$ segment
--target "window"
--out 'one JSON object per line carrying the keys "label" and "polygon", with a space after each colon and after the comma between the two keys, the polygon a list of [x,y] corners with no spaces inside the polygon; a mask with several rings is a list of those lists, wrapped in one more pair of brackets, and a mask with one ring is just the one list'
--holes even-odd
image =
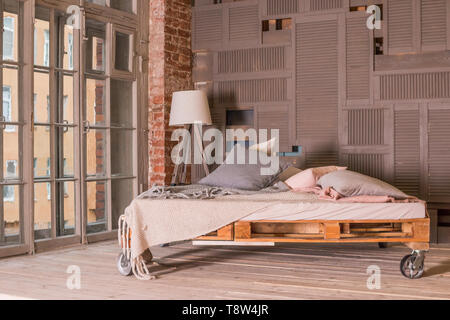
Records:
{"label": "window", "polygon": [[[3,86],[3,113],[4,121],[7,122],[11,122],[12,120],[12,113],[11,92],[11,87],[7,86]],[[8,126],[8,124],[5,128],[6,133],[7,132],[14,132],[16,127],[12,126]]]}
{"label": "window", "polygon": [[49,59],[50,47],[49,30],[44,30],[44,66],[49,66]]}
{"label": "window", "polygon": [[34,122],[38,122],[37,111],[37,96],[36,92],[33,96],[33,100],[34,112],[33,110],[34,118]]}
{"label": "window", "polygon": [[34,45],[34,63],[37,64],[37,40],[36,42],[37,38],[37,31],[35,27],[34,30],[34,40],[35,38]]}
{"label": "window", "polygon": [[[84,237],[95,240],[94,233],[105,232],[101,237],[110,237],[117,228],[118,217],[138,192],[138,169],[136,155],[138,130],[136,113],[142,100],[138,95],[141,90],[135,76],[135,45],[146,25],[139,26],[139,16],[117,11],[134,11],[137,6],[136,0],[107,1],[93,0],[94,3],[104,3],[109,7],[100,12],[94,4],[81,1],[87,16],[79,31],[67,24],[67,15],[59,1],[38,1],[4,0],[0,6],[1,21],[0,40],[4,48],[0,64],[3,75],[0,79],[3,97],[0,125],[15,133],[8,133],[0,128],[1,141],[0,154],[5,178],[10,177],[0,188],[0,221],[0,257],[11,252],[19,255],[35,248],[50,248],[61,244],[76,244]],[[28,166],[33,170],[21,170]]]}
{"label": "window", "polygon": [[[17,162],[16,160],[7,160],[6,163],[6,178],[16,178],[17,172],[16,174]],[[14,186],[6,186],[3,188],[4,196],[4,201],[7,202],[14,202],[15,200],[15,191]]]}
{"label": "window", "polygon": [[[46,174],[49,178],[51,174],[50,168],[51,164],[51,160],[49,157],[47,160],[47,167]],[[51,184],[49,183],[47,183],[47,198],[50,202],[51,198]]]}
{"label": "window", "polygon": [[[47,103],[47,108],[46,106],[47,114],[47,123],[50,123],[50,118],[51,120],[50,116],[51,112],[50,107],[50,98],[48,94],[46,99]],[[50,127],[46,127],[47,131],[49,128]]]}
{"label": "window", "polygon": [[6,163],[6,178],[16,178],[17,176],[16,177],[17,160],[7,160]]}
{"label": "window", "polygon": [[67,107],[69,98],[68,95],[65,95],[63,98],[63,114],[66,115],[67,113]]}
{"label": "window", "polygon": [[69,65],[69,69],[73,69],[73,35],[74,34],[70,33],[68,35],[68,53]]}
{"label": "window", "polygon": [[3,59],[6,60],[14,60],[14,18],[12,17],[5,17],[4,20],[3,44]]}

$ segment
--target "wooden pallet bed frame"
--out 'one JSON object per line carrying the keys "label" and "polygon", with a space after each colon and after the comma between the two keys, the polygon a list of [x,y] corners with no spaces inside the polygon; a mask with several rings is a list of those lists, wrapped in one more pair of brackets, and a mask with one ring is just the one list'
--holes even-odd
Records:
{"label": "wooden pallet bed frame", "polygon": [[[383,220],[306,220],[284,221],[263,220],[257,221],[238,221],[206,235],[193,240],[197,241],[205,241],[208,245],[212,243],[227,245],[234,243],[279,243],[283,242],[296,243],[379,243],[380,247],[385,247],[385,243],[402,243],[412,249],[412,253],[404,256],[400,263],[400,271],[406,277],[412,279],[420,278],[424,271],[425,252],[429,250],[430,228],[430,219],[427,211],[426,217],[418,219]],[[132,273],[129,261],[121,254],[116,262],[121,275],[128,275]]]}
{"label": "wooden pallet bed frame", "polygon": [[311,220],[277,221],[268,220],[254,221],[239,221],[204,236],[197,238],[196,242],[205,241],[229,244],[229,242],[264,243],[279,243],[283,242],[296,243],[378,243],[381,249],[385,247],[387,243],[401,243],[412,249],[412,253],[404,256],[400,263],[400,271],[407,278],[414,279],[422,277],[424,269],[425,252],[429,250],[430,232],[430,219],[427,211],[426,217],[418,219],[384,220]]}
{"label": "wooden pallet bed frame", "polygon": [[429,250],[430,224],[430,220],[428,216],[426,218],[416,219],[394,220],[306,220],[284,221],[263,220],[257,221],[239,221],[206,235],[198,238],[195,240],[224,241],[247,242],[276,242],[311,243],[382,243],[391,242],[402,243],[414,250]]}

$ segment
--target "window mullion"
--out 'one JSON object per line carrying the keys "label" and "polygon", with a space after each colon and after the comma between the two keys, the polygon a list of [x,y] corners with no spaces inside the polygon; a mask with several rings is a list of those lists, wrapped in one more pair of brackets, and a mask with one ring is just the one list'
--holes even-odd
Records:
{"label": "window mullion", "polygon": [[[111,127],[111,82],[112,60],[112,55],[114,54],[112,46],[113,41],[112,40],[113,35],[112,24],[108,22],[106,30],[106,42],[105,49],[106,53],[105,56],[106,60],[105,65],[105,71],[107,78],[105,85],[106,85],[105,100],[106,107],[105,108],[105,123],[107,127]],[[108,180],[106,185],[107,203],[107,230],[110,231],[113,229],[112,216],[112,207],[111,164],[111,130],[110,128],[106,130],[106,176]]]}
{"label": "window mullion", "polygon": [[56,169],[57,161],[56,152],[58,152],[56,144],[56,132],[57,128],[54,124],[56,121],[56,113],[58,94],[59,89],[57,83],[59,80],[59,75],[57,75],[55,70],[57,57],[57,35],[58,37],[56,18],[54,9],[50,9],[50,57],[49,61],[50,73],[49,77],[50,79],[49,91],[50,99],[50,168],[51,190],[51,238],[55,239],[57,234],[56,221],[57,221],[56,217],[58,210],[56,197],[57,193],[55,180],[56,176]]}

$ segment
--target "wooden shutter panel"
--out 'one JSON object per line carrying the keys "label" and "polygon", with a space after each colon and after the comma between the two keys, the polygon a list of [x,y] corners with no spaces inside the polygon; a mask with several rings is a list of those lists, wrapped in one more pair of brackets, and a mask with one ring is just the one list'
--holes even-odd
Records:
{"label": "wooden shutter panel", "polygon": [[325,10],[336,9],[342,8],[342,0],[310,0],[310,10],[313,11]]}
{"label": "wooden shutter panel", "polygon": [[391,53],[400,52],[408,52],[413,51],[413,8],[411,0],[388,0],[388,35],[389,49]]}
{"label": "wooden shutter panel", "polygon": [[267,0],[267,14],[270,15],[279,15],[293,13],[298,13],[299,11],[299,0]]}
{"label": "wooden shutter panel", "polygon": [[259,25],[258,6],[257,5],[253,6],[241,6],[230,8],[229,13],[229,41],[248,41],[255,42],[258,38],[259,29]]}
{"label": "wooden shutter panel", "polygon": [[322,21],[308,22],[296,24],[296,85],[297,137],[300,139],[304,137],[324,137],[333,139],[337,136],[338,118],[338,74],[337,51],[337,22],[333,20]]}
{"label": "wooden shutter panel", "polygon": [[347,31],[347,40],[346,44],[347,50],[347,100],[364,99],[369,99],[369,92],[370,60],[370,53],[369,30],[366,25],[366,16],[359,16],[357,17],[348,17],[346,25]]}
{"label": "wooden shutter panel", "polygon": [[354,109],[348,111],[348,145],[384,145],[384,109]]}
{"label": "wooden shutter panel", "polygon": [[292,151],[289,147],[289,108],[286,106],[278,106],[276,107],[259,107],[257,113],[258,129],[268,129],[268,138],[270,138],[270,129],[280,129],[279,134],[280,152],[287,152]]}
{"label": "wooden shutter panel", "polygon": [[384,154],[355,154],[344,154],[344,162],[348,168],[350,170],[354,171],[370,176],[380,179],[384,178]]}
{"label": "wooden shutter panel", "polygon": [[422,16],[421,27],[422,43],[423,49],[438,50],[445,50],[447,43],[447,5],[446,0],[421,0],[421,8]]}
{"label": "wooden shutter panel", "polygon": [[429,171],[429,190],[429,201],[438,202],[450,202],[450,109],[430,109],[429,112],[428,157]]}
{"label": "wooden shutter panel", "polygon": [[405,193],[415,196],[419,196],[420,190],[420,136],[419,109],[414,110],[396,110],[394,118],[394,184]]}
{"label": "wooden shutter panel", "polygon": [[380,77],[380,92],[381,100],[399,100],[422,99],[450,98],[450,72],[432,72],[428,73],[402,74],[384,75]]}
{"label": "wooden shutter panel", "polygon": [[286,60],[285,57],[285,47],[266,47],[262,48],[256,48],[224,51],[218,52],[218,60],[217,64],[219,73],[255,72],[274,70],[281,70],[285,69]]}
{"label": "wooden shutter panel", "polygon": [[202,9],[198,10],[193,10],[193,49],[199,49],[208,48],[209,45],[217,45],[217,43],[221,43],[222,39],[223,28],[222,23],[222,9]]}
{"label": "wooden shutter panel", "polygon": [[272,78],[270,79],[235,80],[218,82],[218,92],[217,99],[220,104],[225,104],[256,102],[273,101],[285,101],[287,98],[287,78]]}

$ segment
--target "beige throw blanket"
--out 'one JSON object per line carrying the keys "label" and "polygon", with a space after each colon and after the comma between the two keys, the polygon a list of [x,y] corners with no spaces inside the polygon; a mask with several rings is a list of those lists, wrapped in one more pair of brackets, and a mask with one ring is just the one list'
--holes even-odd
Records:
{"label": "beige throw blanket", "polygon": [[[146,250],[152,246],[178,241],[193,239],[219,229],[229,224],[239,220],[259,210],[275,204],[269,201],[261,201],[261,194],[279,193],[288,190],[282,185],[277,185],[258,192],[248,192],[239,190],[215,188],[195,185],[183,187],[154,187],[134,200],[119,219],[119,242],[127,258],[131,261],[133,272],[137,278],[147,280],[152,278],[147,268],[146,263],[142,255]],[[255,195],[254,200],[251,195]]]}

